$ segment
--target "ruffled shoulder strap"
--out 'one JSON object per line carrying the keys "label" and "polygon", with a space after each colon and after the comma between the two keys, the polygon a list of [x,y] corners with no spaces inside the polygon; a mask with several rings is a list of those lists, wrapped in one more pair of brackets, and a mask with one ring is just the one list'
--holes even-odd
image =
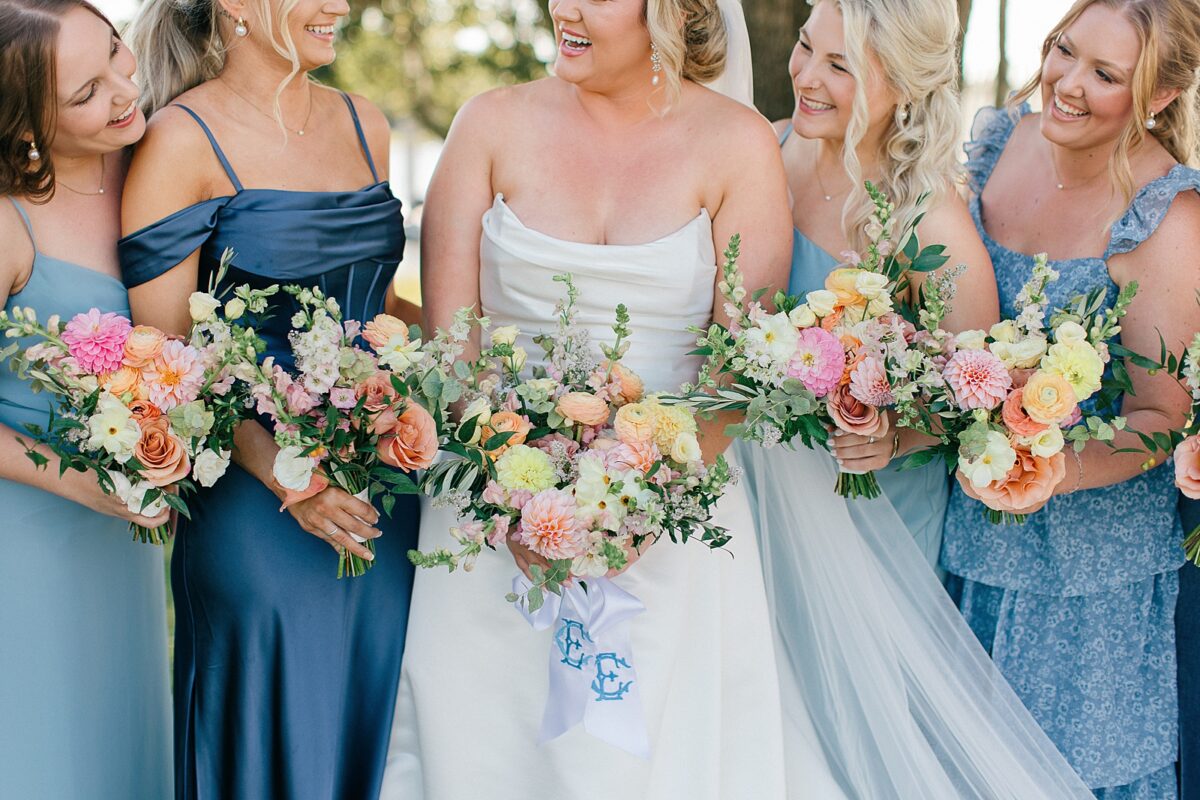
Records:
{"label": "ruffled shoulder strap", "polygon": [[972,125],[970,139],[963,147],[968,159],[965,164],[972,193],[977,195],[981,193],[1020,118],[1030,111],[1028,104],[1022,104],[1018,112],[1005,108],[983,107],[977,113]]}
{"label": "ruffled shoulder strap", "polygon": [[1177,164],[1167,174],[1148,183],[1139,190],[1127,210],[1112,226],[1109,243],[1104,256],[1105,260],[1114,255],[1130,252],[1151,236],[1166,216],[1174,199],[1179,193],[1187,191],[1200,191],[1200,170]]}
{"label": "ruffled shoulder strap", "polygon": [[118,252],[124,284],[131,288],[147,282],[173,269],[207,241],[215,229],[219,212],[233,197],[225,196],[210,199],[184,208],[121,239],[118,243]]}

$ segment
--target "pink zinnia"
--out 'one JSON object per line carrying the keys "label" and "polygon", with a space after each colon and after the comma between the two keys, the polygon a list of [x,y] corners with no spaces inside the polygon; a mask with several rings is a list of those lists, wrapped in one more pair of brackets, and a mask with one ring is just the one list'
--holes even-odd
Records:
{"label": "pink zinnia", "polygon": [[875,407],[882,407],[891,405],[894,401],[884,364],[876,357],[866,357],[853,370],[850,377],[849,392],[854,398],[867,405]]}
{"label": "pink zinnia", "polygon": [[845,366],[845,353],[841,343],[837,337],[819,327],[812,327],[800,331],[798,344],[788,366],[788,376],[800,380],[816,397],[823,397],[839,383]]}
{"label": "pink zinnia", "polygon": [[982,409],[993,410],[1003,402],[1012,386],[1012,378],[1002,361],[987,350],[958,350],[946,365],[943,376],[953,391],[960,407],[964,410]]}
{"label": "pink zinnia", "polygon": [[564,559],[577,557],[584,550],[585,534],[576,519],[576,503],[571,493],[557,489],[547,489],[536,494],[523,506],[518,537],[522,543],[538,554],[549,559]]}
{"label": "pink zinnia", "polygon": [[204,380],[204,365],[200,353],[194,348],[178,340],[172,340],[165,343],[161,353],[142,374],[150,395],[149,399],[165,412],[196,399]]}
{"label": "pink zinnia", "polygon": [[102,375],[115,371],[122,366],[125,344],[133,325],[127,318],[111,312],[102,313],[94,308],[86,312],[75,316],[63,327],[62,338],[71,355],[87,374]]}

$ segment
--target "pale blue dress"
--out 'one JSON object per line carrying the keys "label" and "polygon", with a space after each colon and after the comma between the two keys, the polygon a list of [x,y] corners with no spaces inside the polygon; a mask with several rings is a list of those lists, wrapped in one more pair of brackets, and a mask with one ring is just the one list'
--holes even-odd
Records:
{"label": "pale blue dress", "polygon": [[[1177,724],[1175,611],[1179,567],[1185,561],[1172,470],[1164,465],[1119,484],[1056,497],[1023,525],[993,525],[982,519],[981,506],[956,487],[949,504],[941,564],[950,575],[949,586],[967,620],[1021,699],[1097,796],[1109,800],[1162,800],[1176,797]],[[1200,190],[1200,172],[1181,165],[1140,189],[1127,210],[1113,226],[1105,255],[1051,262],[1061,276],[1047,291],[1052,307],[1099,286],[1107,289],[1106,305],[1113,305],[1118,289],[1106,270],[1109,256],[1131,251],[1152,235],[1179,192]],[[972,190],[970,210],[994,264],[1003,317],[1015,316],[1014,299],[1030,276],[1034,258],[1005,248],[987,234],[979,197],[1016,124],[1007,112],[989,108],[979,112],[967,151]]]}
{"label": "pale blue dress", "polygon": [[[171,796],[171,729],[168,680],[163,548],[134,542],[126,523],[28,485],[0,480],[0,552],[0,756],[0,798],[19,800],[155,800]],[[126,291],[117,278],[38,253],[28,282],[4,307],[32,307],[43,321],[55,313],[65,320],[92,307],[128,315]],[[50,406],[47,395],[36,395],[6,366],[0,370],[0,422],[24,434],[26,424],[46,425]]]}

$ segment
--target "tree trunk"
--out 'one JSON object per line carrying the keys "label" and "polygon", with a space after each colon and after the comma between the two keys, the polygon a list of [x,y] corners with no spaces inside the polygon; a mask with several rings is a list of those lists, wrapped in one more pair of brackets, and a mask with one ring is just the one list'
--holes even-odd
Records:
{"label": "tree trunk", "polygon": [[797,31],[807,18],[811,7],[806,3],[793,0],[744,0],[743,5],[752,46],[755,104],[768,119],[775,120],[790,117],[794,109],[794,98],[787,67],[789,58],[797,39]]}
{"label": "tree trunk", "polygon": [[956,0],[959,23],[960,23],[957,53],[958,55],[958,63],[959,85],[963,86],[963,71],[964,67],[963,54],[965,38],[969,23],[972,6],[972,0]]}
{"label": "tree trunk", "polygon": [[1008,0],[999,0],[999,8],[998,21],[999,29],[998,34],[999,56],[995,84],[994,105],[998,108],[1002,106],[1007,99],[1010,89],[1008,78],[1007,39],[1007,12]]}

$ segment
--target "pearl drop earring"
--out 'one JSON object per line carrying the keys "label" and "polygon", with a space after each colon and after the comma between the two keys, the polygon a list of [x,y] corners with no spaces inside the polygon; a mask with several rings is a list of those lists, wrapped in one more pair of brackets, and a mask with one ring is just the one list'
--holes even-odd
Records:
{"label": "pearl drop earring", "polygon": [[30,142],[29,148],[27,156],[29,161],[34,162],[40,161],[41,155],[39,150],[34,142]]}
{"label": "pearl drop earring", "polygon": [[1151,130],[1155,128],[1157,123],[1155,118],[1156,116],[1155,112],[1151,112],[1150,115],[1145,122],[1146,129]]}
{"label": "pearl drop earring", "polygon": [[653,77],[651,82],[653,86],[658,86],[660,82],[660,74],[663,68],[659,51],[655,43],[651,42],[651,60]]}
{"label": "pearl drop earring", "polygon": [[248,28],[244,19],[239,16],[234,29],[234,33],[239,37],[244,37],[248,35]]}

